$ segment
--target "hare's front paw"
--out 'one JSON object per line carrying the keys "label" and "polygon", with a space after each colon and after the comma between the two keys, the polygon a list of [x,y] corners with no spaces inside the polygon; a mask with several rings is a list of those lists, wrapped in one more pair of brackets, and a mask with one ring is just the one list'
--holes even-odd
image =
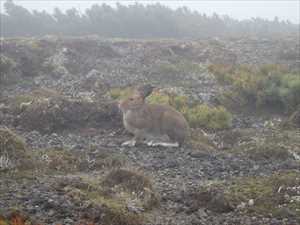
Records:
{"label": "hare's front paw", "polygon": [[151,141],[147,141],[144,143],[148,144],[146,145],[151,147],[155,146],[155,144],[153,140],[149,140]]}
{"label": "hare's front paw", "polygon": [[136,141],[134,140],[131,140],[127,141],[123,143],[122,142],[122,146],[126,146],[133,147],[136,145]]}

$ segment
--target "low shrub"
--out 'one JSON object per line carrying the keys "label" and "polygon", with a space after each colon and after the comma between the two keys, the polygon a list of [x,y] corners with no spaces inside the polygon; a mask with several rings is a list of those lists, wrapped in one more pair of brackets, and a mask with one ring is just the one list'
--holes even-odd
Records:
{"label": "low shrub", "polygon": [[156,92],[152,93],[147,99],[147,102],[153,104],[165,104],[170,105],[170,96],[166,94]]}
{"label": "low shrub", "polygon": [[264,65],[257,69],[246,66],[239,66],[235,67],[224,65],[211,65],[209,69],[220,83],[231,86],[230,90],[223,93],[223,94],[219,99],[226,104],[229,102],[243,106],[256,107],[256,109],[270,110],[278,112],[289,112],[295,110],[300,103],[300,73],[289,73],[287,69],[278,65]]}
{"label": "low shrub", "polygon": [[129,87],[125,88],[113,88],[108,92],[111,98],[115,100],[125,99],[130,96],[133,92],[133,89]]}
{"label": "low shrub", "polygon": [[201,127],[209,129],[213,129],[215,130],[229,128],[231,125],[232,120],[232,116],[230,112],[228,112],[225,108],[221,106],[215,107],[211,107],[207,105],[203,104],[204,105],[197,105],[191,108],[186,108],[184,112],[184,114],[186,117],[191,127]]}
{"label": "low shrub", "polygon": [[195,128],[199,127],[216,130],[221,129],[229,128],[231,126],[232,118],[231,113],[221,106],[213,107],[215,106],[210,106],[203,104],[189,103],[187,96],[183,96],[172,94],[174,95],[169,95],[161,93],[155,93],[148,98],[149,102],[154,103],[163,104],[167,104],[173,107],[184,115],[188,122],[191,127]]}

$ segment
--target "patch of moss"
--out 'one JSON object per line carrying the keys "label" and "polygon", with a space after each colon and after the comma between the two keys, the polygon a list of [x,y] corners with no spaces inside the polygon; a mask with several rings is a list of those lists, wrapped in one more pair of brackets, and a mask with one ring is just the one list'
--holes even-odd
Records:
{"label": "patch of moss", "polygon": [[212,64],[208,66],[208,68],[209,72],[213,73],[218,81],[223,84],[228,84],[226,83],[232,82],[232,78],[226,74],[230,74],[233,73],[234,69],[232,65],[213,64]]}
{"label": "patch of moss", "polygon": [[57,172],[74,172],[79,170],[81,157],[77,155],[73,154],[69,151],[65,149],[48,149],[44,150],[40,150],[36,153],[39,161],[44,164],[43,165],[44,170],[48,170],[50,172],[56,171]]}
{"label": "patch of moss", "polygon": [[149,179],[146,177],[136,172],[128,170],[121,169],[117,169],[108,174],[104,179],[103,184],[106,188],[113,189],[117,190],[118,194],[125,191],[131,195],[138,196],[141,200],[141,206],[146,209],[150,209],[157,205],[159,201],[157,196]]}
{"label": "patch of moss", "polygon": [[133,88],[129,87],[125,88],[112,88],[109,92],[110,97],[115,100],[119,100],[128,98],[133,92]]}
{"label": "patch of moss", "polygon": [[229,128],[231,125],[232,120],[232,116],[230,112],[228,112],[225,108],[221,106],[215,107],[211,107],[207,105],[203,104],[204,105],[197,105],[191,108],[186,108],[184,112],[184,113],[191,127],[201,127],[209,129],[215,129],[213,130]]}
{"label": "patch of moss", "polygon": [[10,110],[14,113],[19,113],[23,110],[25,105],[28,104],[28,105],[32,103],[35,99],[36,98],[30,95],[25,94],[23,95],[19,95],[9,99],[9,104]]}
{"label": "patch of moss", "polygon": [[197,129],[193,129],[191,132],[191,135],[188,142],[191,144],[193,149],[195,149],[203,151],[211,151],[215,150],[216,147],[215,146],[212,142],[208,137],[204,135],[202,131]]}
{"label": "patch of moss", "polygon": [[156,92],[154,93],[153,93],[147,98],[147,102],[151,104],[161,104],[170,105],[170,99],[169,95]]}
{"label": "patch of moss", "polygon": [[112,187],[116,185],[122,185],[122,187],[130,191],[138,192],[142,192],[144,188],[148,188],[152,189],[152,186],[149,179],[144,176],[133,171],[121,169],[119,169],[113,171],[107,175],[106,179],[104,180],[104,184]]}
{"label": "patch of moss", "polygon": [[257,130],[256,130],[252,128],[234,128],[236,129],[231,129],[218,132],[218,136],[222,142],[222,148],[230,151],[231,150],[236,147],[242,146],[243,150],[244,150],[244,144],[246,143],[253,142],[253,138],[257,135]]}
{"label": "patch of moss", "polygon": [[270,74],[275,74],[288,73],[288,69],[285,66],[276,64],[265,64],[258,68],[258,72],[266,76],[270,75],[273,76]]}
{"label": "patch of moss", "polygon": [[[80,181],[72,182],[72,181],[67,183],[66,186],[62,187],[64,192],[68,196],[74,201],[80,203],[85,202],[89,204],[89,210],[87,214],[88,219],[94,218],[92,222],[96,224],[100,222],[104,224],[113,225],[137,225],[144,224],[144,216],[141,214],[137,214],[128,210],[127,205],[128,198],[129,194],[125,195],[114,196],[109,193],[101,183],[101,179],[95,179],[95,177],[82,176]],[[98,215],[89,215],[94,211]],[[101,218],[100,219],[99,214],[102,214]]]}
{"label": "patch of moss", "polygon": [[119,168],[125,165],[126,161],[126,156],[119,154],[108,152],[99,152],[99,153],[95,155],[95,162],[92,168],[100,168],[98,169],[107,168]]}
{"label": "patch of moss", "polygon": [[30,49],[39,49],[40,47],[40,43],[41,41],[35,38],[17,38],[15,39],[14,40],[14,41],[18,47],[26,47]]}
{"label": "patch of moss", "polygon": [[285,160],[289,158],[290,156],[290,154],[286,147],[277,144],[271,143],[257,143],[255,147],[248,150],[247,149],[247,153],[251,159],[256,160],[272,160],[270,159],[277,160]]}
{"label": "patch of moss", "polygon": [[29,154],[26,149],[24,141],[17,135],[10,130],[6,128],[0,128],[0,171],[2,170],[15,169],[20,169],[31,168],[32,164],[30,155]]}
{"label": "patch of moss", "polygon": [[63,148],[53,148],[49,149],[45,149],[37,150],[33,152],[37,165],[39,165],[39,170],[41,170],[45,173],[50,173],[63,174],[67,172],[91,171],[95,171],[100,170],[111,168],[119,168],[125,164],[126,158],[119,154],[110,153],[102,151],[92,153],[88,150],[84,151],[71,151],[67,149]]}
{"label": "patch of moss", "polygon": [[268,177],[248,177],[244,178],[236,179],[229,184],[224,185],[225,191],[224,189],[225,198],[232,204],[236,206],[240,205],[242,202],[247,203],[253,198],[253,205],[248,205],[243,209],[245,213],[255,214],[268,216],[275,217],[284,217],[286,216],[281,214],[282,210],[280,209],[285,208],[292,212],[296,216],[300,217],[300,202],[291,201],[293,197],[298,195],[297,191],[295,191],[300,184],[300,173],[296,171],[295,172],[291,171],[292,172],[282,172],[276,173]]}
{"label": "patch of moss", "polygon": [[[266,131],[263,133],[257,133],[258,131],[253,130],[249,130],[245,132],[239,132],[240,137],[232,143],[230,148],[233,153],[237,153],[246,154],[246,156],[254,160],[283,160],[292,159],[294,154],[300,154],[300,136],[299,132],[291,130],[280,130],[274,129],[272,130]],[[228,139],[223,141],[227,144]],[[223,138],[227,138],[227,135],[224,135]]]}
{"label": "patch of moss", "polygon": [[201,66],[199,64],[188,61],[184,60],[186,61],[182,61],[174,63],[162,63],[158,65],[157,65],[156,69],[157,73],[161,74],[162,76],[165,75],[172,75],[190,73],[201,73],[203,70]]}
{"label": "patch of moss", "polygon": [[189,100],[186,96],[180,95],[171,95],[169,101],[171,106],[172,106],[178,110],[183,112],[190,104],[189,105]]}
{"label": "patch of moss", "polygon": [[269,176],[247,177],[234,178],[226,181],[215,181],[203,186],[197,190],[189,192],[186,198],[191,208],[190,210],[196,210],[200,207],[204,207],[218,213],[222,213],[236,210],[245,215],[250,216],[260,216],[283,219],[284,218],[300,218],[300,201],[295,201],[296,197],[299,195],[300,177],[299,171],[285,171],[275,173]]}

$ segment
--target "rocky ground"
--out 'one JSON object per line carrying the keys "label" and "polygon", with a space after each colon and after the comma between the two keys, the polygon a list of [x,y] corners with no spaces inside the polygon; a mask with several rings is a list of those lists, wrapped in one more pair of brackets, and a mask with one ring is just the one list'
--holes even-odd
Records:
{"label": "rocky ground", "polygon": [[[81,38],[68,38],[47,37],[39,39],[12,39],[2,40],[1,53],[5,63],[1,63],[0,123],[0,220],[10,220],[25,221],[29,224],[97,224],[125,225],[140,224],[157,225],[224,224],[233,225],[280,224],[295,225],[300,224],[300,150],[299,113],[295,112],[290,122],[282,115],[234,114],[233,123],[231,129],[212,131],[193,128],[191,138],[183,148],[169,148],[140,146],[134,147],[121,147],[121,143],[131,137],[122,126],[120,113],[109,91],[114,88],[123,88],[143,83],[152,83],[161,89],[180,94],[200,103],[215,104],[215,97],[227,87],[219,85],[207,68],[211,64],[281,64],[295,71],[299,70],[298,42],[296,37],[282,40],[268,40],[250,39],[177,41],[173,40],[103,40],[95,37]],[[282,121],[286,121],[294,126],[282,126]]]}

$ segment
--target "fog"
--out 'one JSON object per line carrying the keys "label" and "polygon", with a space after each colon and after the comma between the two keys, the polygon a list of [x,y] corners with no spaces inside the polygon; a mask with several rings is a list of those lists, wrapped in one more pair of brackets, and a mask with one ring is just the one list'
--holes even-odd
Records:
{"label": "fog", "polygon": [[[62,11],[73,7],[82,12],[87,8],[96,3],[100,4],[105,3],[114,7],[117,2],[126,5],[134,4],[136,2],[146,4],[152,4],[158,2],[173,9],[184,6],[188,7],[192,10],[196,10],[201,13],[205,13],[209,15],[213,14],[214,12],[221,15],[228,15],[233,18],[241,20],[244,19],[249,19],[253,17],[258,17],[273,20],[275,16],[282,20],[288,20],[299,25],[300,17],[299,9],[300,7],[300,2],[296,0],[274,1],[259,1],[255,0],[249,1],[209,1],[142,1],[83,1],[79,0],[75,1],[71,0],[66,1],[64,0],[57,1],[29,0],[16,0],[13,2],[30,10],[45,10],[51,13],[55,7],[59,7]],[[1,6],[3,6],[3,1],[1,1]]]}

